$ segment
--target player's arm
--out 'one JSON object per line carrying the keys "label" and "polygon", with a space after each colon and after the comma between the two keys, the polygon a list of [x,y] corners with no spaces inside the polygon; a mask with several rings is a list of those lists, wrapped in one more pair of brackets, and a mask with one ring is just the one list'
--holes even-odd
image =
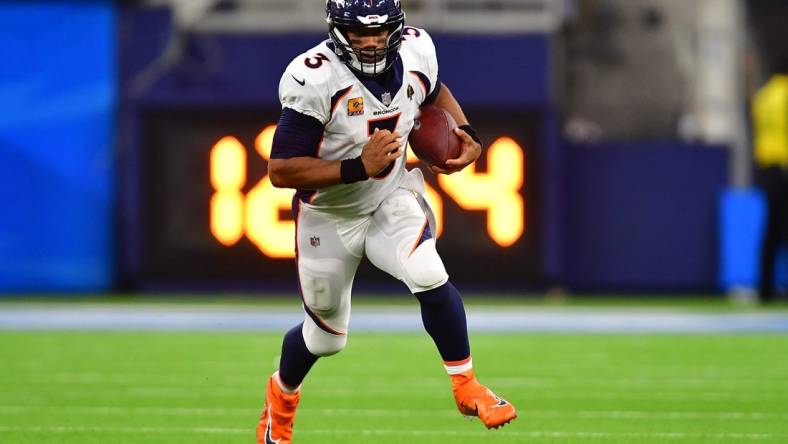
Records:
{"label": "player's arm", "polygon": [[447,86],[440,82],[437,87],[438,91],[432,104],[442,108],[448,112],[454,118],[459,127],[454,131],[462,140],[462,150],[460,156],[455,159],[450,159],[445,162],[448,168],[444,169],[435,166],[430,167],[436,173],[451,174],[461,170],[477,160],[481,154],[481,143],[474,130],[470,126],[466,117],[461,107]]}
{"label": "player's arm", "polygon": [[446,85],[442,82],[440,82],[438,88],[437,94],[434,98],[430,97],[427,98],[426,103],[430,103],[430,99],[432,99],[431,103],[446,110],[455,120],[459,127],[460,126],[469,125],[468,120],[456,99]]}
{"label": "player's arm", "polygon": [[360,156],[354,159],[338,160],[324,160],[317,156],[324,129],[321,121],[285,107],[280,118],[274,137],[271,156],[268,166],[269,176],[273,186],[281,188],[316,189],[338,184],[357,182],[378,174],[401,155],[399,148],[403,143],[398,134],[384,130],[375,132],[363,148]]}
{"label": "player's arm", "polygon": [[280,188],[309,189],[316,189],[341,183],[340,173],[341,161],[329,161],[317,158],[309,157],[296,157],[288,159],[271,159],[268,167],[270,180],[274,186]]}
{"label": "player's arm", "polygon": [[461,170],[477,160],[481,153],[481,142],[476,133],[470,125],[461,107],[447,86],[440,81],[437,56],[434,44],[426,30],[414,28],[409,34],[407,42],[411,45],[415,52],[421,55],[423,71],[428,78],[427,85],[435,85],[428,92],[423,104],[433,104],[446,110],[455,120],[460,128],[455,131],[462,140],[462,150],[460,156],[455,159],[450,159],[446,161],[447,168],[443,169],[435,166],[431,167],[434,173],[450,174]]}

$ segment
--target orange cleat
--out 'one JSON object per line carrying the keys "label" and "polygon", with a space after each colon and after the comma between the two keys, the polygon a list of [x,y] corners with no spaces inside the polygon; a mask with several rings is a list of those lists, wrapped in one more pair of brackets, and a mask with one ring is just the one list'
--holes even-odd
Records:
{"label": "orange cleat", "polygon": [[297,405],[300,398],[300,391],[292,394],[283,392],[280,387],[278,381],[278,373],[274,373],[268,380],[266,392],[266,400],[260,421],[257,427],[257,444],[291,444],[292,440],[294,420]]}
{"label": "orange cleat", "polygon": [[459,374],[451,375],[453,392],[458,410],[467,417],[478,417],[488,429],[502,427],[517,417],[515,408],[512,404],[498,396],[484,386],[479,383],[474,374],[472,369]]}

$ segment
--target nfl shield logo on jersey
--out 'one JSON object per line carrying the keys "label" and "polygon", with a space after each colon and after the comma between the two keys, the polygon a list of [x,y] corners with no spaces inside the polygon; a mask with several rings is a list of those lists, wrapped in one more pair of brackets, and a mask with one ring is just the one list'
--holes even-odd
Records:
{"label": "nfl shield logo on jersey", "polygon": [[392,98],[390,93],[388,92],[384,93],[383,93],[381,97],[382,98],[382,102],[387,108],[392,102]]}
{"label": "nfl shield logo on jersey", "polygon": [[320,246],[320,238],[316,236],[312,236],[311,238],[310,236],[310,244],[311,246],[316,248]]}

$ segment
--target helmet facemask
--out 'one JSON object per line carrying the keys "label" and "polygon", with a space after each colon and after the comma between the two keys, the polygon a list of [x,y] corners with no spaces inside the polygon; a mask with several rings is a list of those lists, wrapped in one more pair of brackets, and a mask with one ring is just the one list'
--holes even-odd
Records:
{"label": "helmet facemask", "polygon": [[[329,20],[329,34],[335,46],[335,51],[350,68],[365,76],[377,76],[386,72],[395,63],[402,41],[402,33],[404,26],[404,16],[387,23],[378,24],[348,25],[336,23]],[[381,48],[362,48],[354,47],[350,42],[349,32],[361,36],[379,35],[383,31],[388,31],[385,47]]]}

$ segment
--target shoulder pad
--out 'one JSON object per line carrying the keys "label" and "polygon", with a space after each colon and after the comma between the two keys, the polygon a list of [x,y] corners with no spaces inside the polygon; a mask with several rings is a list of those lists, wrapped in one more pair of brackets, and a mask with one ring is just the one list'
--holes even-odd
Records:
{"label": "shoulder pad", "polygon": [[403,46],[422,56],[429,57],[434,57],[436,50],[431,36],[423,29],[410,26],[406,26],[403,31]]}
{"label": "shoulder pad", "polygon": [[330,49],[323,44],[321,44],[298,56],[288,65],[286,71],[302,79],[307,79],[315,84],[324,84],[329,81],[333,73],[333,64],[340,63]]}
{"label": "shoulder pad", "polygon": [[338,63],[330,50],[323,44],[298,56],[289,64],[280,81],[279,88],[279,96],[282,106],[291,108],[303,114],[311,116],[326,124],[330,118],[330,99],[327,86],[331,82],[333,71],[331,64]]}
{"label": "shoulder pad", "polygon": [[438,64],[436,50],[433,41],[430,36],[424,29],[412,27],[406,27],[403,31],[403,45],[402,50],[409,52],[415,63],[414,69],[418,71],[418,75],[425,76],[428,81],[422,81],[429,90],[425,92],[425,97],[434,92],[439,82],[438,71]]}

